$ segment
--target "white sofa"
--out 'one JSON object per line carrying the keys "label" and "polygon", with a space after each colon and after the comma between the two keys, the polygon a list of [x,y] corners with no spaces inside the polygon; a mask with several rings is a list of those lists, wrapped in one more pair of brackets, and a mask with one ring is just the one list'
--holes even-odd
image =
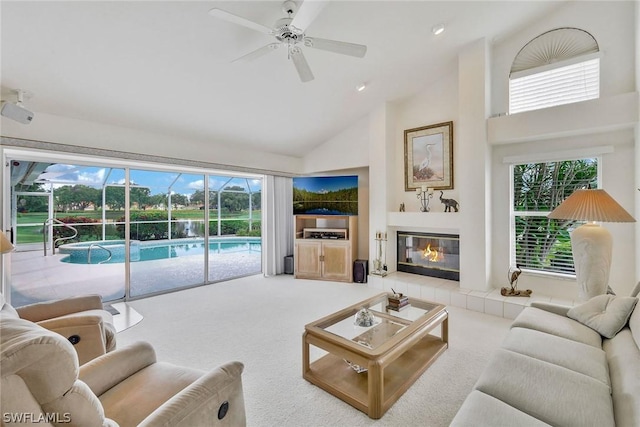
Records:
{"label": "white sofa", "polygon": [[[534,302],[530,307],[525,308],[515,320],[501,348],[496,351],[452,422],[451,426],[489,426],[493,427],[508,426],[616,426],[640,426],[640,304],[620,323],[623,327],[618,333],[605,332],[612,338],[604,337],[581,318],[581,322],[575,320],[575,309],[551,304]],[[634,291],[634,297],[640,287],[640,282]],[[595,319],[593,313],[589,317]]]}

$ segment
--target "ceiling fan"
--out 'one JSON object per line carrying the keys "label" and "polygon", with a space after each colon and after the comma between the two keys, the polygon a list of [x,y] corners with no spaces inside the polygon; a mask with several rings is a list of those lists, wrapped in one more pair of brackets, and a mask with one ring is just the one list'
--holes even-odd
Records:
{"label": "ceiling fan", "polygon": [[365,55],[368,46],[307,36],[305,30],[325,6],[327,2],[305,1],[296,12],[297,6],[294,1],[289,0],[282,3],[282,9],[288,16],[277,20],[273,29],[218,8],[210,9],[209,14],[217,18],[275,37],[276,41],[268,44],[233,61],[249,61],[262,56],[282,46],[286,47],[288,54],[288,59],[291,59],[302,82],[307,82],[313,80],[314,76],[305,57],[301,48],[303,46],[361,58]]}

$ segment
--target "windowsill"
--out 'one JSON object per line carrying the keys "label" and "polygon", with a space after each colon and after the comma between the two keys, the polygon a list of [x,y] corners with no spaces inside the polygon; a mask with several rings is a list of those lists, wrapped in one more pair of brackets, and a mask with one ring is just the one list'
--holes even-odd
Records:
{"label": "windowsill", "polygon": [[493,145],[516,143],[595,133],[623,129],[633,129],[637,121],[639,110],[639,92],[630,92],[613,96],[526,112],[489,118],[487,122],[489,143]]}

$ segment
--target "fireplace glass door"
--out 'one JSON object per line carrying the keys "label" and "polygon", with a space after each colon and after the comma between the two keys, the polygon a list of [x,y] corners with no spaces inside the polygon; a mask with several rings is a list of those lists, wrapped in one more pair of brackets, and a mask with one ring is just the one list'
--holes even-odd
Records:
{"label": "fireplace glass door", "polygon": [[397,270],[405,272],[459,281],[459,235],[397,231]]}

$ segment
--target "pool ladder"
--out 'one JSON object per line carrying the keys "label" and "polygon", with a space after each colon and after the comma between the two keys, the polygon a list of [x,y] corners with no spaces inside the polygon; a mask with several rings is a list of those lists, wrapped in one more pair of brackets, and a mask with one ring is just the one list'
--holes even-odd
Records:
{"label": "pool ladder", "polygon": [[[67,237],[61,237],[55,240],[54,240],[52,248],[52,255],[55,255],[55,249],[58,242],[75,238],[78,234],[77,229],[61,221],[54,218],[50,218],[43,222],[43,227],[45,231],[49,223],[55,223],[60,224],[64,227],[69,229],[73,231],[74,235]],[[44,256],[47,256],[47,233],[43,232]]]}
{"label": "pool ladder", "polygon": [[110,250],[100,244],[94,243],[89,246],[88,251],[87,264],[91,265],[91,258],[92,248],[97,247],[104,250],[108,253],[108,255],[107,259],[102,261],[98,262],[98,264],[102,264],[107,262],[111,260],[112,256],[112,252]]}

